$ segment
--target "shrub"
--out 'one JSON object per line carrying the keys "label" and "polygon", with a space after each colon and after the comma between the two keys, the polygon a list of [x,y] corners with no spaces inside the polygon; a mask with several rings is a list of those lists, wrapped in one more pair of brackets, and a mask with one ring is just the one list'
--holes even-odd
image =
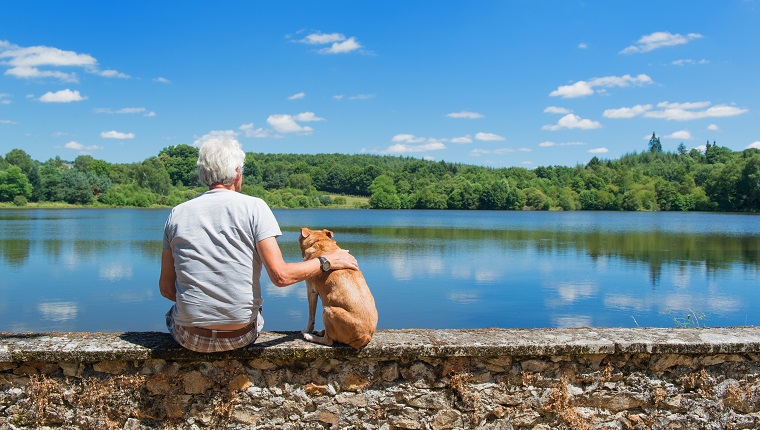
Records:
{"label": "shrub", "polygon": [[28,202],[26,198],[27,197],[21,196],[23,195],[19,195],[14,198],[13,203],[15,206],[22,207],[26,206]]}

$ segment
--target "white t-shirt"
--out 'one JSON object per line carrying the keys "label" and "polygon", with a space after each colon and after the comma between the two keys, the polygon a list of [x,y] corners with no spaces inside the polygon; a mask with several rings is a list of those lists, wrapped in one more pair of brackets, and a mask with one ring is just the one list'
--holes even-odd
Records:
{"label": "white t-shirt", "polygon": [[176,284],[176,304],[173,315],[176,324],[186,326],[197,326],[247,323],[254,320],[262,304],[260,281],[262,263],[255,246],[257,242],[270,237],[279,237],[282,233],[271,210],[263,200],[226,189],[213,189],[173,208],[165,224],[163,250],[171,249],[177,277]]}

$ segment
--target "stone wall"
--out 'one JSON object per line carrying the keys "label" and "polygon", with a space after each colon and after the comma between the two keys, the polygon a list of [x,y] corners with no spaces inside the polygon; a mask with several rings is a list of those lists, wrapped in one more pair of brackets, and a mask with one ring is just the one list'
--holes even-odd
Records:
{"label": "stone wall", "polygon": [[326,347],[302,342],[298,333],[264,332],[254,346],[229,353],[199,354],[182,349],[164,333],[76,333],[0,334],[0,429],[33,428],[138,428],[375,429],[593,429],[663,429],[760,428],[760,327],[733,328],[679,329],[424,330],[380,331],[368,346],[359,351],[346,347]]}

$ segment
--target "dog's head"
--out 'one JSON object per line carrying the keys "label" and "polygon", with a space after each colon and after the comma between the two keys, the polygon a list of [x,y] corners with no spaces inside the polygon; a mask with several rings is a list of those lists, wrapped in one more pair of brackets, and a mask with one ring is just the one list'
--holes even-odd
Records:
{"label": "dog's head", "polygon": [[323,251],[330,249],[331,250],[337,248],[337,246],[332,239],[333,235],[333,232],[326,229],[320,231],[316,230],[311,230],[307,228],[303,227],[299,238],[299,242],[303,257],[306,259],[315,257],[321,255]]}

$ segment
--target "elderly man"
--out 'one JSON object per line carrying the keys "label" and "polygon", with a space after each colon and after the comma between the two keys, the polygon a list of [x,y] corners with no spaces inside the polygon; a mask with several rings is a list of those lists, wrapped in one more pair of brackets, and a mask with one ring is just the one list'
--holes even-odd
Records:
{"label": "elderly man", "polygon": [[287,286],[332,269],[358,269],[357,260],[346,251],[340,250],[318,259],[289,263],[285,262],[275,238],[282,234],[272,211],[263,200],[240,193],[245,155],[237,141],[231,137],[207,140],[200,149],[197,164],[199,178],[210,189],[191,200],[173,208],[165,224],[159,288],[162,295],[175,303],[166,315],[167,326],[174,339],[185,348],[200,352],[215,352],[233,350],[253,343],[263,327],[260,275],[263,264],[272,282],[279,287]]}

